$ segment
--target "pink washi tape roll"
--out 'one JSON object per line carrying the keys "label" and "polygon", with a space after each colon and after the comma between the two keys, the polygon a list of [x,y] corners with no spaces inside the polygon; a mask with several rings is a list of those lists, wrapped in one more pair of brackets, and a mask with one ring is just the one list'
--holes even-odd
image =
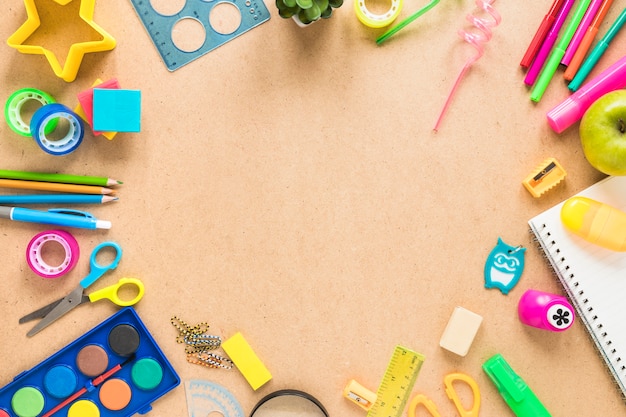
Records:
{"label": "pink washi tape roll", "polygon": [[[28,244],[26,255],[28,265],[37,274],[45,278],[56,278],[61,276],[70,271],[76,264],[79,258],[80,253],[78,244],[76,240],[70,233],[60,230],[48,230],[35,235]],[[65,252],[64,260],[58,265],[54,266],[50,265],[44,260],[42,255],[43,247],[51,242],[55,242],[61,245]]]}

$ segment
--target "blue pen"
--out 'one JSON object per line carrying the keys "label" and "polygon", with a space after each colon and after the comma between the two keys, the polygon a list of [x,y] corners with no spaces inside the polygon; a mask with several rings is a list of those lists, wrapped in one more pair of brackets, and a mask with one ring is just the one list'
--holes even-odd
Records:
{"label": "blue pen", "polygon": [[23,194],[19,195],[0,195],[0,204],[12,204],[10,205],[33,204],[101,204],[117,200],[119,198],[113,196],[103,195],[77,194]]}
{"label": "blue pen", "polygon": [[626,7],[611,26],[607,32],[598,42],[578,71],[572,80],[568,85],[568,89],[574,92],[578,90],[605,51],[608,47],[610,43],[626,22]]}
{"label": "blue pen", "polygon": [[47,211],[42,211],[16,207],[0,206],[0,218],[4,218],[16,221],[28,222],[70,227],[92,229],[111,229],[111,221],[99,220],[88,213],[76,210],[64,209],[51,209]]}

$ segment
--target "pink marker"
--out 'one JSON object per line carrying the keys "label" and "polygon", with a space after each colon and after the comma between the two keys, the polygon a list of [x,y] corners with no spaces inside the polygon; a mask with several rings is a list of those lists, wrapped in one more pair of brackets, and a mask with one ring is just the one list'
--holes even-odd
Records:
{"label": "pink marker", "polygon": [[605,94],[618,89],[626,88],[626,55],[620,59],[584,85],[572,95],[548,112],[547,117],[549,124],[555,132],[560,133],[581,119],[587,109],[598,99]]}
{"label": "pink marker", "polygon": [[603,1],[604,0],[592,0],[587,10],[571,40],[561,61],[561,64],[568,66],[577,50],[587,30],[594,18]]}
{"label": "pink marker", "polygon": [[559,12],[550,31],[540,49],[535,59],[531,64],[524,80],[524,84],[531,86],[534,84],[558,37],[558,35],[575,1],[573,0],[566,0]]}

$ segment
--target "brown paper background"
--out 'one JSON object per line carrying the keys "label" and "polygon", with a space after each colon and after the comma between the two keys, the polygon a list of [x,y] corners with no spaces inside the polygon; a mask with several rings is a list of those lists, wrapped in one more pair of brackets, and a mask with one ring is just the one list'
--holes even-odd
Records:
{"label": "brown paper background", "polygon": [[[433,398],[443,416],[456,415],[443,389],[443,376],[454,371],[465,372],[478,381],[482,394],[481,416],[513,415],[480,367],[491,355],[501,352],[554,416],[624,416],[623,402],[579,320],[565,333],[557,334],[524,326],[517,317],[517,301],[527,288],[563,293],[528,234],[528,219],[604,177],[585,162],[576,126],[557,136],[547,125],[544,113],[569,95],[559,70],[539,104],[532,103],[518,63],[549,6],[549,1],[498,1],[493,4],[503,17],[482,57],[463,79],[438,133],[431,130],[459,69],[474,50],[457,37],[457,30],[469,27],[464,15],[478,11],[473,1],[444,1],[380,47],[373,41],[383,30],[366,28],[356,19],[351,1],[333,12],[332,18],[303,29],[279,17],[273,2],[267,2],[271,20],[174,72],[168,72],[128,0],[97,1],[93,19],[118,41],[114,51],[85,55],[77,80],[69,84],[55,77],[43,56],[21,54],[5,45],[0,50],[1,95],[4,100],[18,88],[33,87],[49,92],[60,102],[75,107],[77,94],[98,79],[117,78],[123,87],[142,91],[142,130],[139,134],[121,133],[112,141],[87,133],[82,147],[68,156],[56,157],[43,153],[32,140],[15,135],[5,124],[0,125],[0,156],[3,168],[108,176],[122,180],[118,202],[96,207],[79,207],[113,223],[111,231],[71,230],[83,250],[78,265],[67,277],[47,281],[29,270],[24,255],[29,240],[47,226],[3,220],[0,234],[1,292],[0,386],[46,358],[115,312],[117,307],[104,302],[81,307],[31,339],[24,336],[31,325],[17,325],[19,317],[70,291],[87,272],[89,252],[100,242],[114,239],[125,251],[118,269],[93,286],[95,290],[128,275],[143,279],[148,291],[136,309],[183,380],[204,379],[222,384],[237,397],[247,415],[261,396],[282,388],[302,389],[316,396],[334,417],[358,417],[366,414],[341,396],[342,389],[352,377],[375,391],[395,345],[402,344],[427,356],[413,391]],[[187,363],[169,319],[175,314],[192,323],[208,320],[212,331],[226,338],[241,330],[274,379],[254,393],[239,372],[210,369]],[[526,246],[526,269],[518,285],[507,295],[483,288],[483,263],[500,235],[508,244]],[[460,357],[439,348],[439,338],[457,304],[485,318],[467,357]],[[535,200],[520,183],[542,160],[555,156],[569,172],[565,183]],[[182,385],[153,404],[152,416],[184,416],[188,414]],[[6,5],[0,39],[7,39],[27,18],[22,1],[11,0]],[[626,37],[621,33],[598,66],[604,68],[623,54]],[[623,7],[616,1],[600,31],[604,33]],[[406,2],[401,19],[426,3]],[[59,47],[46,33],[40,40]]]}

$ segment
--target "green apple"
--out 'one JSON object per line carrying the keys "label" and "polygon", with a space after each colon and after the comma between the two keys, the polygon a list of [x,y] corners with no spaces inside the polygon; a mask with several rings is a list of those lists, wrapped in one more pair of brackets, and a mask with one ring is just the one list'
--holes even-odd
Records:
{"label": "green apple", "polygon": [[579,133],[584,154],[589,163],[598,170],[609,175],[622,176],[626,175],[626,90],[622,89],[610,92],[602,96],[591,105],[584,114],[580,124]]}

